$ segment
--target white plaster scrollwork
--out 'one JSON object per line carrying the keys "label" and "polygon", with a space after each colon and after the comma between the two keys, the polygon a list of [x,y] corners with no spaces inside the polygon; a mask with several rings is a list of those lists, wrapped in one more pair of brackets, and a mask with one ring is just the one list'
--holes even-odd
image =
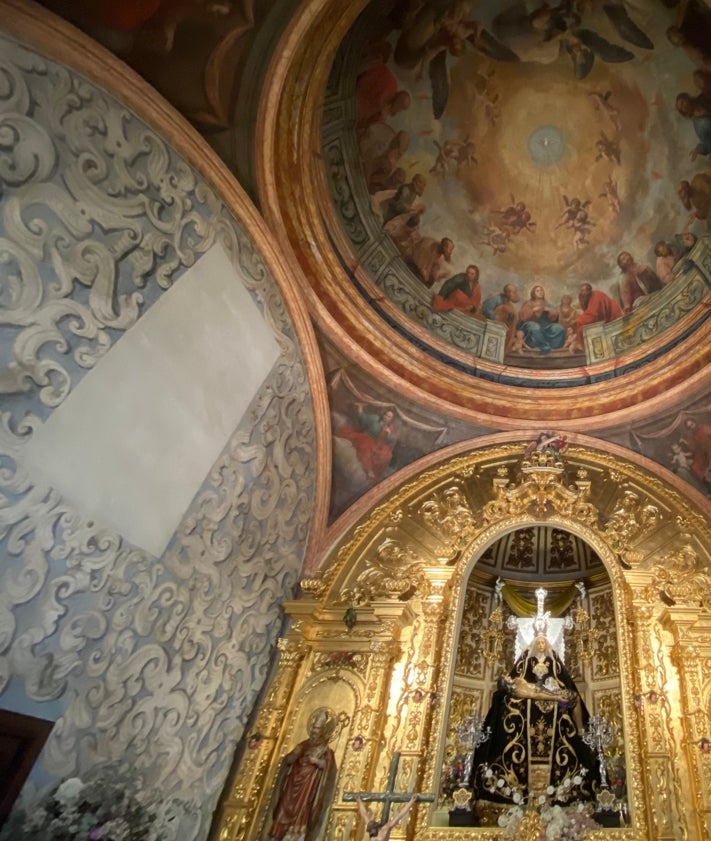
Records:
{"label": "white plaster scrollwork", "polygon": [[[12,678],[37,702],[57,699],[63,712],[44,750],[43,764],[54,777],[75,774],[130,753],[148,787],[196,801],[202,824],[188,837],[202,837],[253,703],[263,683],[280,621],[280,604],[296,584],[312,514],[314,491],[314,418],[305,370],[284,301],[261,255],[218,198],[165,142],[123,107],[87,81],[9,41],[0,38],[0,205],[4,234],[0,242],[0,395],[0,489],[4,497],[0,510],[0,696]],[[74,509],[51,488],[33,485],[22,467],[22,451],[38,423],[65,399],[84,374],[196,259],[218,241],[230,257],[274,332],[282,354],[193,500],[162,558],[154,558]]]}
{"label": "white plaster scrollwork", "polygon": [[176,273],[190,265],[218,239],[234,240],[222,207],[194,174],[159,137],[108,96],[64,68],[38,58],[12,42],[3,39],[0,69],[4,81],[0,93],[0,176],[8,187],[3,198],[2,217],[5,236],[0,243],[0,265],[8,279],[3,295],[2,325],[15,328],[10,358],[0,376],[0,394],[37,392],[41,402],[49,407],[58,406],[81,377],[107,351],[117,337],[112,331],[126,331],[175,278]]}

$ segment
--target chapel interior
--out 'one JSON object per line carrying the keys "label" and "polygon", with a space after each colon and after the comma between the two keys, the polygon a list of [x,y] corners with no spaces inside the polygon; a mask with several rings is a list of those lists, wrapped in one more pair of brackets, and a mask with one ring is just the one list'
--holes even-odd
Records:
{"label": "chapel interior", "polygon": [[[0,840],[34,838],[58,792],[76,809],[92,780],[131,794],[164,823],[163,841],[462,841],[548,838],[703,841],[711,832],[711,3],[698,0],[0,0]],[[90,826],[97,840],[122,807],[107,805]]]}

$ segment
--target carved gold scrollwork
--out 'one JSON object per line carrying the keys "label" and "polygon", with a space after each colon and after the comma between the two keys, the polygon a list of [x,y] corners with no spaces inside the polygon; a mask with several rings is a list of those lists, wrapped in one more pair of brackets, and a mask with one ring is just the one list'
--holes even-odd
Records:
{"label": "carved gold scrollwork", "polygon": [[482,678],[485,671],[487,644],[485,636],[487,609],[489,605],[489,600],[486,594],[470,587],[466,592],[465,601],[459,632],[459,642],[455,667],[457,674],[472,678]]}
{"label": "carved gold scrollwork", "polygon": [[312,663],[312,671],[328,669],[336,670],[336,675],[343,669],[355,671],[355,672],[365,674],[366,668],[366,660],[364,656],[356,652],[348,651],[333,651],[329,652],[317,652],[314,656]]}
{"label": "carved gold scrollwork", "polygon": [[327,581],[323,578],[314,577],[316,578],[305,578],[301,580],[300,585],[302,590],[306,593],[312,594],[314,596],[318,599],[324,594],[327,586]]}
{"label": "carved gold scrollwork", "polygon": [[595,693],[595,709],[604,716],[615,728],[615,736],[611,745],[607,750],[607,756],[613,758],[622,757],[624,762],[624,730],[621,693],[618,688],[601,690]]}
{"label": "carved gold scrollwork", "polygon": [[611,544],[629,565],[632,565],[642,557],[630,554],[631,547],[641,536],[646,534],[656,526],[660,519],[660,513],[657,507],[642,499],[637,492],[627,489],[622,494],[603,529]]}
{"label": "carved gold scrollwork", "polygon": [[585,525],[591,526],[597,522],[598,514],[597,509],[588,500],[590,484],[584,471],[579,471],[576,481],[567,487],[564,483],[565,466],[556,453],[534,452],[521,461],[519,479],[516,483],[509,481],[507,469],[500,467],[493,481],[494,499],[484,506],[484,521],[490,525],[506,517],[519,516],[528,513],[541,517],[554,514],[573,518]]}
{"label": "carved gold scrollwork", "polygon": [[503,606],[499,602],[489,616],[487,627],[481,631],[481,635],[484,646],[484,657],[491,668],[500,658],[505,638]]}
{"label": "carved gold scrollwork", "polygon": [[423,582],[423,564],[412,549],[404,547],[397,541],[387,537],[378,547],[373,556],[365,559],[365,568],[357,578],[355,586],[342,592],[338,602],[357,605],[366,603],[381,598],[402,600],[412,597]]}
{"label": "carved gold scrollwork", "polygon": [[277,648],[281,655],[282,661],[283,663],[288,655],[297,655],[301,653],[302,647],[300,643],[295,643],[287,638],[279,638],[277,641]]}
{"label": "carved gold scrollwork", "polygon": [[464,491],[459,487],[455,485],[438,492],[428,499],[419,506],[418,513],[425,525],[446,541],[447,546],[439,550],[436,554],[446,556],[451,555],[452,551],[464,547],[477,527],[477,524]]}
{"label": "carved gold scrollwork", "polygon": [[596,679],[602,680],[619,675],[619,665],[618,634],[615,622],[613,597],[610,591],[605,590],[590,595],[590,602],[593,612],[593,633],[591,641],[594,655],[592,665],[593,674]]}
{"label": "carved gold scrollwork", "polygon": [[665,556],[661,562],[651,568],[653,579],[652,588],[669,603],[699,606],[711,611],[711,578],[703,569],[697,553],[691,545],[687,544]]}

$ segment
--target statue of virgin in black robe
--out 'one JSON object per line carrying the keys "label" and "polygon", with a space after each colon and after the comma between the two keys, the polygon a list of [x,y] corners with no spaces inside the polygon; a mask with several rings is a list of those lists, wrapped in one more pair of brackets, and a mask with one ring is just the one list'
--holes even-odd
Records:
{"label": "statue of virgin in black robe", "polygon": [[507,677],[502,677],[484,724],[492,729],[490,738],[478,747],[473,758],[472,785],[476,799],[511,804],[527,800],[530,795],[545,796],[554,803],[575,800],[592,800],[599,781],[599,765],[591,749],[584,743],[581,734],[589,718],[589,714],[565,666],[543,635],[539,635],[517,661]]}

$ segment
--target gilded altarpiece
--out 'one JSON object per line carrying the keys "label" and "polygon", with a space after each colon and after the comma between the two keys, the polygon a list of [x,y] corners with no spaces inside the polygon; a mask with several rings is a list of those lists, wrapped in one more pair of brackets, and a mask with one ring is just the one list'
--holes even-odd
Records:
{"label": "gilded altarpiece", "polygon": [[491,590],[470,583],[486,550],[511,532],[544,526],[575,535],[597,554],[605,571],[579,602],[593,630],[592,655],[577,663],[574,639],[569,653],[591,710],[618,722],[625,738],[612,745],[607,756],[625,768],[629,822],[621,828],[596,830],[590,838],[651,839],[706,839],[711,836],[711,581],[709,574],[710,524],[675,489],[644,469],[584,446],[568,446],[564,457],[532,451],[523,444],[507,444],[473,452],[427,471],[394,492],[344,537],[319,578],[302,581],[303,597],[285,605],[291,623],[280,644],[281,662],[253,729],[261,735],[257,744],[245,750],[234,784],[224,800],[217,837],[222,841],[266,839],[280,761],[305,735],[306,721],[316,707],[328,706],[338,721],[331,742],[338,768],[335,791],[319,837],[341,841],[364,837],[353,802],[343,799],[344,792],[384,792],[394,754],[400,754],[393,790],[431,795],[431,802],[418,803],[407,821],[394,829],[391,838],[426,839],[504,838],[500,828],[442,826],[442,768],[452,755],[456,719],[474,706],[484,709],[491,686],[487,679],[498,666],[485,662],[485,630],[495,604]]}

